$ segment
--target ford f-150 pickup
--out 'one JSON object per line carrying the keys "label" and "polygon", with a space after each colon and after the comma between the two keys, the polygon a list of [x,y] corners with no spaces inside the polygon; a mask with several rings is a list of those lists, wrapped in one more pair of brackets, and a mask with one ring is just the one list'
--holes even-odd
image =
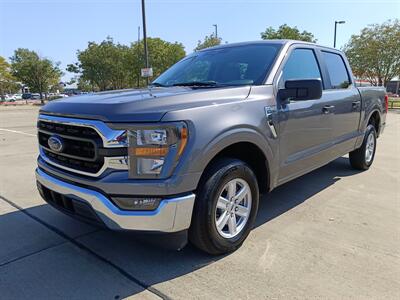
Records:
{"label": "ford f-150 pickup", "polygon": [[224,45],[194,52],[171,67],[144,89],[111,91],[73,97],[49,102],[40,111],[38,119],[38,139],[40,151],[36,173],[38,190],[46,202],[65,213],[116,230],[127,230],[178,234],[199,248],[211,254],[219,254],[233,251],[241,245],[254,225],[261,193],[266,193],[289,181],[324,165],[348,153],[351,166],[359,170],[366,170],[373,164],[377,138],[384,129],[387,110],[387,99],[384,88],[378,87],[357,88],[348,62],[344,54],[338,50],[298,41],[272,40]]}

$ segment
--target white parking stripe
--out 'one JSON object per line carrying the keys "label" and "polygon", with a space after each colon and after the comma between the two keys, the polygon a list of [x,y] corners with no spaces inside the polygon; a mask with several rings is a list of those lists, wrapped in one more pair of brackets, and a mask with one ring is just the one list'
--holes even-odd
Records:
{"label": "white parking stripe", "polygon": [[24,135],[36,137],[36,134],[33,134],[20,131],[13,130],[0,128],[0,131],[3,131],[15,133]]}

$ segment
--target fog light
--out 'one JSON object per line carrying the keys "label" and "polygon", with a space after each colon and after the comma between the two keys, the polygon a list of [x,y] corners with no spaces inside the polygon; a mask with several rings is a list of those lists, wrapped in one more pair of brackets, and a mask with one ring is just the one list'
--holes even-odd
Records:
{"label": "fog light", "polygon": [[154,210],[158,207],[161,200],[161,198],[149,197],[142,197],[144,198],[138,197],[133,198],[131,197],[112,197],[112,199],[116,205],[120,208],[124,210]]}

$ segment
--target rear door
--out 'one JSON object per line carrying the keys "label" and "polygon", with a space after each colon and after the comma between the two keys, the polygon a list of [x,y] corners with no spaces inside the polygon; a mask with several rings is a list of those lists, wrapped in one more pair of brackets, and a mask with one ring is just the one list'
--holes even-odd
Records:
{"label": "rear door", "polygon": [[332,110],[331,112],[332,99],[325,89],[325,79],[318,60],[316,51],[313,46],[301,45],[291,47],[277,74],[280,74],[275,84],[277,90],[284,87],[285,81],[291,79],[321,79],[324,87],[322,98],[313,100],[297,101],[291,101],[285,104],[278,98],[279,132],[279,149],[280,162],[279,183],[282,183],[305,173],[324,164],[332,159],[332,150],[331,148],[333,135],[332,130]]}
{"label": "rear door", "polygon": [[358,90],[353,84],[351,74],[345,60],[339,52],[321,50],[320,52],[323,69],[325,68],[327,76],[326,83],[326,89],[325,94],[330,100],[333,107],[333,124],[332,131],[334,144],[333,149],[338,157],[354,149],[355,142],[358,135],[358,130],[361,111],[361,97]]}

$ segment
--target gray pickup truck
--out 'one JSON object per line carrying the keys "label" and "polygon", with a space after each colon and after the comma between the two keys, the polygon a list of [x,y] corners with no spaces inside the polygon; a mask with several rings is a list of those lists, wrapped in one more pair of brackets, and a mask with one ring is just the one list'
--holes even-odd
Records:
{"label": "gray pickup truck", "polygon": [[41,109],[38,120],[38,137],[40,152],[36,173],[38,190],[46,202],[63,212],[83,220],[103,225],[111,230],[129,230],[149,232],[173,233],[210,254],[220,254],[234,251],[244,242],[254,224],[260,199],[259,194],[268,192],[280,185],[326,164],[348,153],[351,166],[360,170],[367,170],[373,163],[377,138],[384,129],[387,110],[387,99],[384,89],[379,87],[357,88],[351,70],[344,54],[337,50],[299,41],[273,40],[224,45],[196,52],[184,58],[154,80],[148,89],[113,91],[80,96],[50,102]]}

